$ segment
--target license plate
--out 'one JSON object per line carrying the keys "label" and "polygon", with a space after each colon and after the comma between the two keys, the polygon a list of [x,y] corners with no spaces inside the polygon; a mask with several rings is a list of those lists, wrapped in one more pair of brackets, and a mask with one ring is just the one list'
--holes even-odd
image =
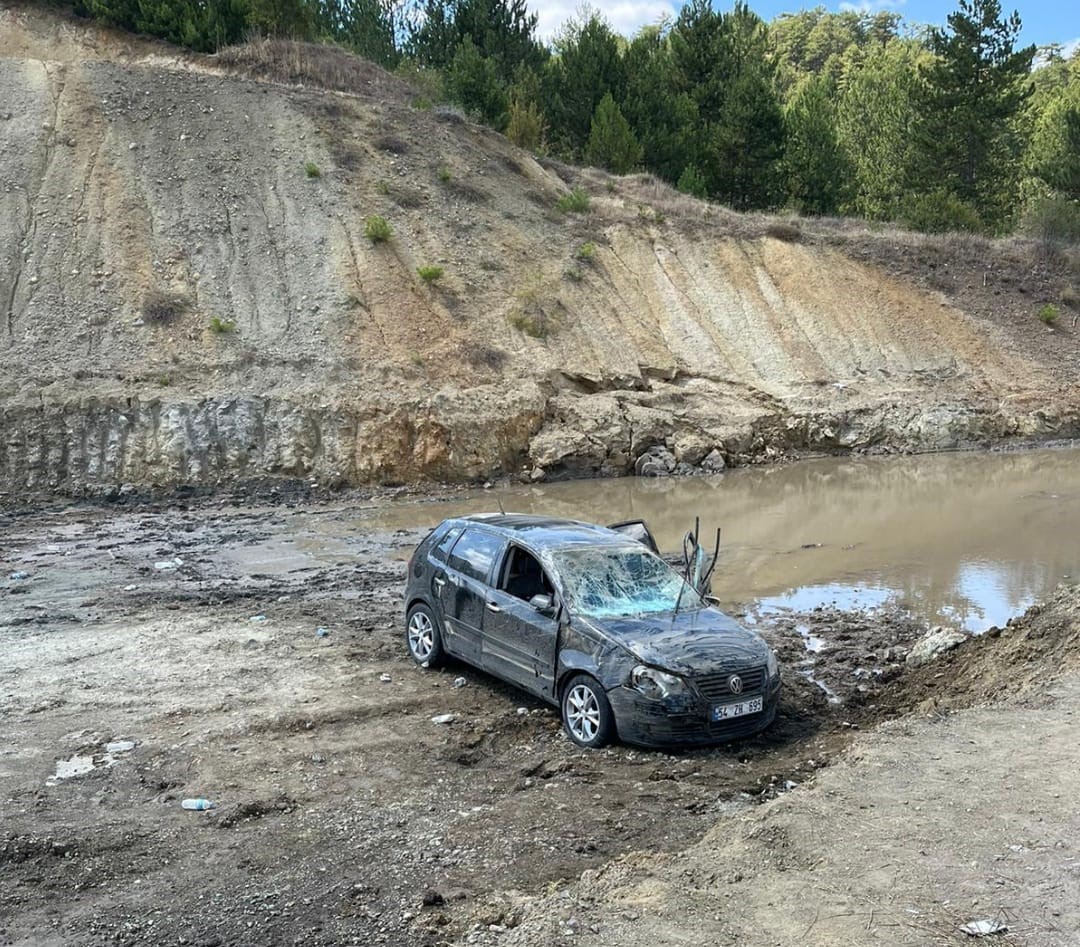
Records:
{"label": "license plate", "polygon": [[713,705],[711,709],[711,721],[720,721],[760,712],[763,707],[763,698],[759,696],[742,701],[723,704]]}

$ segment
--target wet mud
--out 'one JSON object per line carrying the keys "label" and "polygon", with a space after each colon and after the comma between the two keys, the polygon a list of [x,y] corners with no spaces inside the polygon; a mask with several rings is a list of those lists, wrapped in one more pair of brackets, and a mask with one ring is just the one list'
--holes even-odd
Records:
{"label": "wet mud", "polygon": [[[0,707],[8,736],[0,764],[0,792],[7,801],[0,846],[4,875],[0,929],[9,942],[152,943],[445,943],[481,925],[513,925],[515,892],[537,893],[630,850],[672,851],[694,843],[715,822],[809,780],[843,749],[863,721],[888,713],[890,686],[903,671],[902,654],[927,626],[903,611],[737,610],[779,650],[785,684],[776,722],[763,735],[714,748],[658,752],[617,745],[596,753],[577,750],[562,733],[554,710],[479,672],[456,663],[438,673],[414,668],[404,652],[401,601],[407,551],[424,529],[354,529],[357,510],[337,502],[239,508],[204,499],[187,504],[129,509],[55,508],[9,515],[0,526]],[[183,798],[208,797],[216,809],[185,812]]]}

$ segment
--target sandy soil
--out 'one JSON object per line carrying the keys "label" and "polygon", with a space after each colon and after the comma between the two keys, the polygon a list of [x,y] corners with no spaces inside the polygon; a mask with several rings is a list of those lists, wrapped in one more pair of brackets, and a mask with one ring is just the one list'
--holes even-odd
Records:
{"label": "sandy soil", "polygon": [[[313,557],[288,530],[292,515],[343,517],[342,503],[241,509],[203,500],[173,507],[41,509],[0,518],[0,707],[7,739],[1,753],[0,944],[434,944],[473,940],[549,943],[561,938],[609,943],[797,943],[804,927],[821,943],[849,943],[898,921],[908,944],[970,911],[1002,912],[1035,943],[1063,943],[1076,876],[1066,801],[1075,790],[1075,688],[1063,683],[1050,697],[1035,676],[1038,701],[928,722],[905,717],[869,735],[865,728],[912,708],[924,715],[937,668],[907,672],[901,655],[925,629],[899,615],[780,614],[763,627],[788,667],[779,722],[761,737],[706,751],[659,753],[618,746],[596,753],[580,752],[563,737],[554,712],[468,667],[425,672],[407,662],[401,640],[400,589],[411,533],[357,532],[330,556]],[[1048,606],[1037,629],[1071,655],[1075,602]],[[800,628],[829,636],[834,647],[816,656],[812,674],[842,699],[836,704],[795,669],[807,654]],[[984,645],[1022,648],[1030,667],[1049,652],[1040,638],[1009,629]],[[978,641],[942,661],[941,668],[979,667],[986,647]],[[1012,887],[988,889],[991,851],[1007,860]],[[1020,896],[1027,866],[1037,869],[1040,914]],[[961,845],[966,818],[1000,827]],[[200,795],[218,804],[209,812],[184,811],[180,799]],[[884,845],[891,876],[864,870]],[[735,918],[725,909],[730,895],[746,910]],[[457,716],[450,726],[431,722],[443,712]]]}

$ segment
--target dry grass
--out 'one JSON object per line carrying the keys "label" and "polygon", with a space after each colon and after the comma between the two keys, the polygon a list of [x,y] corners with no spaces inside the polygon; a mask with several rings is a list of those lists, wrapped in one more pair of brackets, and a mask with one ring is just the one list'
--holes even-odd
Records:
{"label": "dry grass", "polygon": [[463,355],[466,362],[475,369],[484,369],[494,371],[500,371],[505,367],[508,361],[508,356],[505,351],[479,343],[471,343],[464,346]]}
{"label": "dry grass", "polygon": [[225,48],[212,57],[212,61],[232,72],[291,85],[309,86],[406,104],[416,95],[407,84],[374,64],[343,49],[330,45],[279,39],[258,39],[239,45]]}
{"label": "dry grass", "polygon": [[381,151],[396,155],[403,155],[409,152],[409,146],[403,139],[392,134],[383,134],[374,139],[373,143],[374,147]]}
{"label": "dry grass", "polygon": [[476,185],[460,178],[453,177],[444,182],[447,189],[462,199],[474,203],[488,203],[491,199],[491,195]]}
{"label": "dry grass", "polygon": [[192,306],[191,300],[186,294],[157,290],[151,290],[144,298],[142,304],[142,318],[147,323],[157,325],[167,325],[174,322],[185,314]]}
{"label": "dry grass", "polygon": [[802,238],[802,230],[798,225],[788,221],[777,221],[767,225],[765,229],[766,235],[775,239],[790,243],[799,242]]}

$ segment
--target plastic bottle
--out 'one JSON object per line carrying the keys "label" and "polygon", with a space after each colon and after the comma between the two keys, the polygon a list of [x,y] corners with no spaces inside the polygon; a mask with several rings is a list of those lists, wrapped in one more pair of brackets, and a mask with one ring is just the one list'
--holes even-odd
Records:
{"label": "plastic bottle", "polygon": [[208,810],[216,808],[216,803],[204,798],[191,798],[182,800],[181,807],[187,810],[200,811]]}

